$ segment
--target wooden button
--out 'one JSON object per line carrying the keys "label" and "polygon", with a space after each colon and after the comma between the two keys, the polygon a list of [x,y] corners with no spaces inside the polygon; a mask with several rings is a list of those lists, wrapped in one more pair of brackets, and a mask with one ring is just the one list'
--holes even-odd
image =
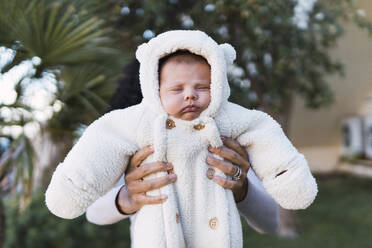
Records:
{"label": "wooden button", "polygon": [[215,218],[210,219],[209,224],[210,228],[213,229],[217,229],[218,225],[218,221],[217,217],[213,217]]}
{"label": "wooden button", "polygon": [[171,129],[175,127],[175,124],[173,120],[169,119],[167,119],[166,122],[166,127],[167,129]]}
{"label": "wooden button", "polygon": [[176,223],[180,223],[180,216],[177,212],[176,217]]}
{"label": "wooden button", "polygon": [[194,129],[199,130],[203,129],[205,126],[201,124],[196,124],[198,125],[194,125]]}
{"label": "wooden button", "polygon": [[208,168],[206,175],[207,175],[208,179],[212,180],[211,179],[213,178],[215,171],[213,168]]}

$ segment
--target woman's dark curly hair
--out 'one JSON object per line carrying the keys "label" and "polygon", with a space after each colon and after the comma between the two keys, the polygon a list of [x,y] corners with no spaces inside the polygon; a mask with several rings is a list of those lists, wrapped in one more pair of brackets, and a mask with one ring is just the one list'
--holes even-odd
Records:
{"label": "woman's dark curly hair", "polygon": [[140,87],[139,75],[139,71],[140,63],[135,59],[128,63],[124,69],[124,76],[119,80],[117,88],[113,96],[110,101],[110,106],[107,111],[108,112],[113,111],[111,110],[126,108],[133,105],[139,104],[143,98]]}

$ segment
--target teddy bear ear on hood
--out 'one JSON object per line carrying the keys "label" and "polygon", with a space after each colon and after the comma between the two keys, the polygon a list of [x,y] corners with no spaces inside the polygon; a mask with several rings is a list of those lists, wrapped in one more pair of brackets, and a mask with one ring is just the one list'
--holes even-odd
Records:
{"label": "teddy bear ear on hood", "polygon": [[146,43],[144,43],[142,44],[137,47],[136,54],[135,54],[137,59],[141,64],[143,60],[143,58],[144,58],[148,56],[147,54],[148,52],[148,44]]}
{"label": "teddy bear ear on hood", "polygon": [[229,44],[227,43],[222,43],[224,44],[220,44],[219,47],[222,48],[226,62],[227,66],[228,65],[234,64],[233,63],[236,58],[236,52],[234,48]]}

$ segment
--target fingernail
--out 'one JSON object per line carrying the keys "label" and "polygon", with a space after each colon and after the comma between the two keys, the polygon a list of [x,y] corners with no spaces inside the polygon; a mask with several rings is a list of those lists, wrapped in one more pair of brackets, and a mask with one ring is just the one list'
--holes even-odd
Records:
{"label": "fingernail", "polygon": [[207,154],[207,159],[206,157],[207,162],[210,162],[212,159],[212,157],[208,155]]}
{"label": "fingernail", "polygon": [[161,195],[161,199],[167,199],[168,198],[167,195]]}
{"label": "fingernail", "polygon": [[177,176],[175,176],[177,175],[173,173],[172,174],[171,173],[169,177],[171,178],[169,179],[175,180]]}
{"label": "fingernail", "polygon": [[153,145],[149,145],[150,152],[151,150],[153,153],[154,150]]}
{"label": "fingernail", "polygon": [[167,163],[167,169],[172,169],[173,167],[173,165],[171,163]]}

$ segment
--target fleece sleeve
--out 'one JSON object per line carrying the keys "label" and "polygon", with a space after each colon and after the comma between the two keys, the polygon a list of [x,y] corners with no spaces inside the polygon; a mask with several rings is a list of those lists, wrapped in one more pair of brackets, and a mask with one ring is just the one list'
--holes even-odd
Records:
{"label": "fleece sleeve", "polygon": [[53,214],[62,218],[70,219],[75,218],[83,214],[86,210],[88,206],[101,196],[108,192],[115,184],[124,172],[130,156],[137,150],[136,145],[119,129],[121,119],[119,119],[120,115],[108,113],[91,124],[85,131],[82,136],[69,152],[62,163],[58,165],[47,188],[45,201],[48,208]]}
{"label": "fleece sleeve", "polygon": [[237,139],[240,144],[246,147],[249,154],[252,166],[258,177],[262,182],[265,189],[284,209],[303,209],[309,206],[313,201],[317,194],[317,185],[304,156],[298,152],[285,135],[279,124],[267,114],[260,111],[251,110],[249,116],[246,116],[249,121],[247,128]]}

